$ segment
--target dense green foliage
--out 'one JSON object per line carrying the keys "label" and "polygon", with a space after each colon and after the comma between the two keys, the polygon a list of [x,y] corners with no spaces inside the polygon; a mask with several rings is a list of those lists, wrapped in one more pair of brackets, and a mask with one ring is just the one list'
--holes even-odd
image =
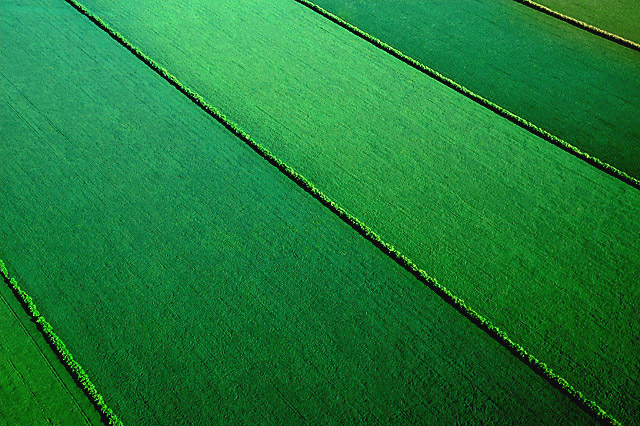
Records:
{"label": "dense green foliage", "polygon": [[563,379],[519,345],[510,340],[506,333],[501,331],[486,319],[464,304],[464,301],[456,296],[419,268],[411,260],[384,241],[372,230],[327,197],[303,176],[277,158],[268,150],[256,142],[235,124],[229,120],[214,107],[205,102],[201,95],[184,86],[180,81],[120,35],[82,5],[74,0],[66,0],[149,66],[156,72],[193,101],[201,108],[222,124],[304,190],[328,208],[353,229],[372,243],[427,286],[458,311],[532,368],[553,385],[564,392],[595,417],[608,424],[618,423],[595,403],[586,399],[580,392],[575,390]]}
{"label": "dense green foliage", "polygon": [[[592,419],[576,405],[406,271],[366,240],[354,228],[402,261],[403,257],[272,155],[279,171],[246,146],[252,140],[244,134],[244,143],[121,47],[72,10],[61,9],[51,0],[5,21],[9,49],[1,53],[14,59],[3,68],[0,85],[7,96],[1,99],[4,168],[0,169],[0,235],[4,254],[22,277],[20,285],[37,299],[39,309],[57,329],[52,341],[63,352],[70,350],[89,376],[127,424],[320,424],[454,422],[464,417],[469,424],[556,424],[559,417],[575,424],[593,424]],[[449,294],[415,269],[434,289]],[[30,34],[20,31],[16,21],[34,30]],[[466,309],[461,300],[450,296],[457,309]],[[48,324],[41,321],[44,333],[54,336]]]}
{"label": "dense green foliage", "polygon": [[[301,5],[291,1],[278,1],[256,7],[253,1],[201,3],[190,12],[183,11],[177,3],[128,2],[89,0],[90,9],[182,82],[218,108],[250,134],[255,141],[305,177],[332,200],[361,221],[486,318],[608,412],[624,422],[638,409],[638,386],[631,386],[640,376],[640,366],[632,348],[639,331],[628,321],[636,306],[633,290],[640,266],[637,233],[640,211],[640,192],[510,122]],[[570,26],[578,37],[589,36],[598,42],[610,43]],[[541,15],[510,1],[515,10]]]}
{"label": "dense green foliage", "polygon": [[[608,424],[617,424],[616,420],[595,403],[588,400],[548,367],[519,345],[511,340],[506,333],[500,330],[472,309],[465,305],[464,301],[456,296],[419,268],[411,260],[384,241],[372,230],[327,197],[305,178],[272,154],[269,150],[257,143],[234,123],[230,121],[215,108],[208,104],[201,96],[185,86],[174,76],[141,51],[75,0],[66,0],[84,15],[142,60],[156,72],[193,101],[202,109],[239,137],[254,150],[307,192],[328,208],[345,222],[431,289],[449,304],[503,345],[553,385],[564,392],[595,417]],[[532,125],[483,99],[478,97],[479,102],[499,111],[515,121],[522,123],[524,127],[531,128],[533,133],[543,135],[560,144],[568,145]],[[347,23],[319,8],[306,0],[297,0],[341,24],[350,27]],[[616,177],[631,179],[626,175],[595,159],[595,164],[608,167]],[[425,70],[466,93],[465,89],[426,68]],[[398,52],[365,34],[360,34],[383,47],[398,54]],[[569,145],[569,150],[584,156],[587,160],[592,158]],[[638,186],[638,181],[631,181]]]}

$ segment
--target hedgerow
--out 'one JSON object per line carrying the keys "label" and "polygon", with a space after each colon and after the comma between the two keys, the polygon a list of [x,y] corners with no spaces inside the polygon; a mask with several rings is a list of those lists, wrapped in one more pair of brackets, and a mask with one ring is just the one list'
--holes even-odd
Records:
{"label": "hedgerow", "polygon": [[[185,86],[174,76],[92,13],[84,6],[75,0],[64,0],[94,23],[207,113],[238,137],[253,150],[332,212],[359,234],[372,243],[385,254],[433,291],[441,298],[527,365],[540,376],[603,424],[610,425],[619,425],[620,423],[595,403],[589,400],[550,368],[508,337],[506,333],[500,330],[487,319],[466,305],[463,300],[455,295],[418,267],[414,262],[384,241],[370,228],[326,196],[308,180],[255,141],[236,124],[228,119],[216,108],[208,104],[202,96]],[[578,150],[570,145],[483,98],[412,59],[307,0],[295,0],[348,29],[355,34],[390,52],[395,56],[461,92],[533,132],[538,132],[578,156],[582,156],[589,161],[594,161],[613,175],[640,189],[640,182],[612,167]]]}
{"label": "hedgerow", "polygon": [[9,286],[33,321],[35,322],[47,341],[54,351],[62,361],[74,380],[89,398],[100,414],[104,422],[111,426],[124,426],[116,414],[109,408],[82,367],[73,357],[62,340],[56,334],[51,325],[44,316],[40,314],[33,300],[19,285],[15,278],[9,276],[9,273],[4,263],[0,258],[0,274],[5,282]]}
{"label": "hedgerow", "polygon": [[[585,152],[554,135],[479,95],[447,77],[430,68],[380,40],[356,27],[308,0],[293,0],[305,6],[344,28],[352,33],[394,56],[398,59],[449,87],[531,133],[538,136],[606,173],[630,185],[636,189],[640,189],[640,181],[615,167]],[[515,0],[524,2],[526,0]]]}
{"label": "hedgerow", "polygon": [[637,43],[610,32],[601,29],[584,22],[558,12],[541,4],[528,0],[513,0],[526,6],[568,23],[586,31],[614,42],[621,45],[640,52],[640,44]]}

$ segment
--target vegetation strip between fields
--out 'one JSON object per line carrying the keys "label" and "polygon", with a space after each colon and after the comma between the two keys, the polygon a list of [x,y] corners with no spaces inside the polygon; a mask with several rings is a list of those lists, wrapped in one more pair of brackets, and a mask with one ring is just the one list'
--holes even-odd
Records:
{"label": "vegetation strip between fields", "polygon": [[515,1],[537,11],[541,12],[570,24],[576,27],[621,45],[640,52],[640,44],[594,26],[564,14],[558,12],[541,4],[528,0],[513,0]]}
{"label": "vegetation strip between fields", "polygon": [[[463,301],[423,271],[410,259],[384,241],[373,231],[362,222],[331,200],[303,176],[279,159],[268,150],[259,144],[217,109],[206,102],[202,96],[185,86],[174,76],[122,36],[84,6],[75,0],[64,0],[89,19],[163,78],[231,132],[238,137],[254,151],[270,163],[291,180],[335,214],[344,222],[438,295],[442,299],[523,362],[554,387],[566,395],[576,404],[604,425],[621,425],[616,419],[605,411],[595,402],[587,399],[583,394],[572,387],[566,380],[555,373],[545,364],[529,353],[520,345],[512,341],[505,332],[501,331],[487,319],[466,305]],[[310,8],[313,4],[302,0],[295,0],[301,3],[307,3]]]}
{"label": "vegetation strip between fields", "polygon": [[[593,166],[639,190],[640,188],[640,181],[621,170],[585,152],[530,122],[481,96],[458,83],[421,63],[382,41],[308,0],[293,0],[321,15],[390,54],[398,59],[449,87],[531,133],[536,135]],[[514,0],[523,2],[527,0]]]}
{"label": "vegetation strip between fields", "polygon": [[[37,349],[40,355],[53,375],[55,376],[56,380],[61,386],[64,391],[75,404],[84,419],[86,424],[91,424],[86,412],[82,409],[74,396],[71,392],[47,357],[43,352],[23,323],[18,316],[16,310],[10,305],[8,300],[0,293],[0,298],[2,302],[11,313],[13,317],[29,340]],[[4,269],[4,264],[0,258],[0,269]],[[9,286],[13,291],[13,287],[9,282]],[[24,306],[24,304],[20,299],[18,301]],[[4,275],[1,276],[4,280]]]}
{"label": "vegetation strip between fields", "polygon": [[62,340],[56,334],[51,325],[44,316],[40,314],[33,300],[19,285],[15,278],[9,276],[9,273],[2,259],[0,259],[0,274],[2,278],[11,289],[44,336],[46,340],[62,361],[74,380],[86,394],[99,412],[104,422],[109,425],[116,426],[124,426],[116,414],[108,407],[103,398],[99,393],[83,368],[73,357]]}

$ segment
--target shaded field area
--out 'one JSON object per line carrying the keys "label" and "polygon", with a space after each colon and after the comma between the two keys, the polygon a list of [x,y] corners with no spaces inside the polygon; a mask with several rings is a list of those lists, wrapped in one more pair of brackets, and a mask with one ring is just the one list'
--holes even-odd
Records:
{"label": "shaded field area", "polygon": [[536,0],[536,2],[563,14],[567,15],[609,32],[616,34],[622,37],[640,44],[640,4],[635,0],[620,0],[604,2],[595,0]]}
{"label": "shaded field area", "polygon": [[0,130],[2,134],[0,180],[0,256],[34,300],[124,424],[147,425],[228,424],[411,424],[417,421],[454,423],[463,417],[470,424],[549,424],[586,425],[595,423],[586,414],[284,176],[63,1],[45,0],[34,7],[30,2],[10,2],[0,24],[5,31],[0,80]]}
{"label": "shaded field area", "polygon": [[451,2],[410,0],[386,1],[318,0],[317,4],[471,90],[550,132],[582,150],[636,177],[640,177],[640,98],[634,94],[640,92],[640,54],[510,0],[460,0]]}
{"label": "shaded field area", "polygon": [[2,281],[0,285],[0,357],[0,424],[7,425],[92,425],[96,426],[102,424],[99,416],[87,398],[76,385],[43,337],[6,284]]}
{"label": "shaded field area", "polygon": [[135,4],[92,0],[85,3],[122,34],[225,113],[251,135],[417,263],[580,390],[623,421],[631,422],[640,407],[640,366],[634,347],[639,335],[630,318],[636,318],[637,278],[640,272],[640,192],[508,122],[293,1],[248,1],[197,3],[186,12],[176,3],[139,2]]}

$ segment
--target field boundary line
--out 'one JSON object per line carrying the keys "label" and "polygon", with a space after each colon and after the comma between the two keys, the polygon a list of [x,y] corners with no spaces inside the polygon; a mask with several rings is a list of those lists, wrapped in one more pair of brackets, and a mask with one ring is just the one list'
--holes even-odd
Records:
{"label": "field boundary line", "polygon": [[602,424],[620,426],[619,422],[593,401],[589,400],[549,367],[509,338],[507,334],[496,327],[486,318],[467,306],[464,301],[423,271],[410,259],[385,241],[366,225],[329,198],[303,176],[278,158],[267,149],[255,141],[236,124],[230,120],[216,108],[207,103],[202,96],[184,85],[173,75],[147,55],[128,41],[124,36],[114,30],[104,21],[76,0],[64,0],[133,54],[204,111],[239,138],[250,148],[276,168],[297,185],[336,215],[345,223],[439,296],[443,301],[451,306],[529,367],[537,374],[566,396]]}
{"label": "field boundary line", "polygon": [[46,340],[70,373],[73,379],[89,398],[101,416],[104,423],[111,426],[123,426],[123,424],[114,412],[109,408],[100,394],[83,368],[73,357],[62,340],[55,333],[52,326],[38,310],[36,305],[30,295],[23,290],[15,279],[11,277],[4,262],[0,258],[0,275],[12,291],[27,313],[35,323],[40,331],[44,336]]}
{"label": "field boundary line", "polygon": [[[91,421],[87,414],[62,378],[59,373],[45,354],[38,343],[35,340],[33,335],[27,328],[7,299],[1,292],[0,294],[0,298],[2,302],[12,314],[12,316],[19,325],[22,331],[28,338],[29,342],[35,347],[47,366],[47,367],[64,390],[65,394],[69,396],[82,416],[85,420],[85,424],[91,425]],[[0,263],[2,263],[1,259]]]}
{"label": "field boundary line", "polygon": [[631,49],[640,52],[640,44],[610,32],[556,11],[539,3],[529,0],[514,0],[514,1],[532,9],[565,22],[595,35],[616,43],[620,45]]}
{"label": "field boundary line", "polygon": [[454,90],[531,133],[547,141],[604,172],[640,190],[640,180],[613,166],[585,152],[534,124],[470,90],[458,83],[405,54],[393,47],[308,0],[292,0],[319,14],[342,27],[357,36],[390,54],[403,62]]}

